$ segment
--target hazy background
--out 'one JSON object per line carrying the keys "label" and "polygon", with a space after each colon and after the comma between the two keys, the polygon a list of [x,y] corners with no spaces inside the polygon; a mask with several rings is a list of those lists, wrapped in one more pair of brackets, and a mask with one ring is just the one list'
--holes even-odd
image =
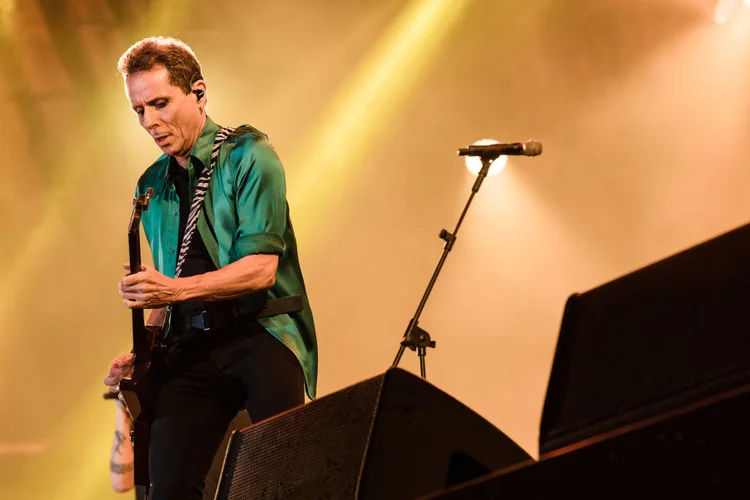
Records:
{"label": "hazy background", "polygon": [[[157,33],[187,40],[200,58],[208,84],[209,115],[221,125],[251,124],[268,133],[286,166],[289,199],[319,337],[321,397],[387,369],[442,251],[439,229],[452,230],[474,181],[455,150],[483,137],[508,142],[532,138],[543,142],[544,154],[536,159],[513,158],[501,174],[487,179],[475,200],[420,323],[438,343],[427,355],[428,380],[480,413],[534,456],[545,390],[565,299],[573,292],[584,291],[749,221],[750,8],[739,1],[724,24],[714,23],[715,0],[430,0],[359,2],[341,0],[253,1],[123,0],[0,0],[0,137],[3,215],[0,229],[0,498],[110,499],[108,462],[114,418],[113,403],[102,401],[104,374],[111,358],[130,349],[130,316],[115,291],[127,256],[126,231],[135,181],[159,152],[129,109],[115,65],[120,54],[137,39]],[[417,355],[408,350],[400,366],[418,372]]]}

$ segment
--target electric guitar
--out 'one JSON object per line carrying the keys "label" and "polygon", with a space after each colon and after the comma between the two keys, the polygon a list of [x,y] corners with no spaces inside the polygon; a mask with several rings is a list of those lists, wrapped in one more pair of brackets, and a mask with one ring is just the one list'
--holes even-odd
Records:
{"label": "electric guitar", "polygon": [[[129,375],[120,380],[120,399],[123,400],[133,420],[131,435],[134,457],[134,481],[136,485],[148,487],[150,483],[148,458],[150,427],[153,416],[157,386],[155,374],[155,368],[160,362],[163,349],[159,328],[150,328],[144,323],[144,309],[132,309],[133,367]],[[141,268],[140,233],[141,214],[148,209],[154,189],[150,188],[133,201],[133,209],[128,228],[128,235],[130,275],[139,272]]]}

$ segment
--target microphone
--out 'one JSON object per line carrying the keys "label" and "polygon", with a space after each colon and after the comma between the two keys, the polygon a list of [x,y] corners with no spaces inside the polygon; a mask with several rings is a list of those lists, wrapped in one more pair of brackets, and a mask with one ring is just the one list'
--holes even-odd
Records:
{"label": "microphone", "polygon": [[472,145],[458,150],[458,156],[475,156],[488,158],[496,158],[503,155],[526,156],[539,156],[542,152],[542,144],[536,141],[528,140],[528,141],[517,143],[480,145]]}

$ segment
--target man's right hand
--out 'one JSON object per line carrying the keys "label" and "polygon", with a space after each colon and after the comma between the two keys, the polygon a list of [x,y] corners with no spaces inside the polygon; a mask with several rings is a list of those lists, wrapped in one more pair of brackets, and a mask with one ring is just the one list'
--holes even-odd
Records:
{"label": "man's right hand", "polygon": [[117,357],[110,363],[108,375],[104,380],[104,384],[109,387],[110,392],[116,393],[119,392],[119,383],[122,378],[130,374],[133,366],[133,360],[134,356],[131,352]]}

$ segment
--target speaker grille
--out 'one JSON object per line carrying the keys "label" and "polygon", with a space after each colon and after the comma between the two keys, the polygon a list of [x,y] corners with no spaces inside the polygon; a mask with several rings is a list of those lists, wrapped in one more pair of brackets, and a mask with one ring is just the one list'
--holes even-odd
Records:
{"label": "speaker grille", "polygon": [[298,408],[235,433],[227,453],[226,464],[217,498],[221,500],[290,499],[300,500],[309,499],[353,499],[367,442],[384,375],[381,374]]}

